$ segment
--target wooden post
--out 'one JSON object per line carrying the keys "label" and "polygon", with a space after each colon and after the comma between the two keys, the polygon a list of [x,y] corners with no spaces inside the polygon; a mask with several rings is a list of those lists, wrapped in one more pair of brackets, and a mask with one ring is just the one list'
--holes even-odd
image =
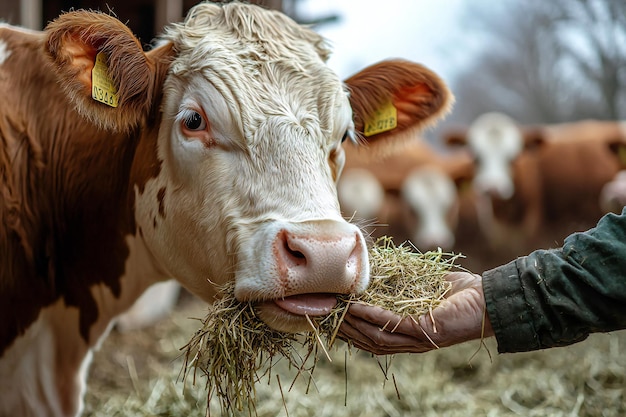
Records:
{"label": "wooden post", "polygon": [[35,30],[39,30],[43,29],[42,16],[42,0],[20,0],[20,25],[27,28]]}
{"label": "wooden post", "polygon": [[156,0],[155,21],[155,33],[161,33],[165,25],[172,22],[177,22],[183,19],[183,0]]}

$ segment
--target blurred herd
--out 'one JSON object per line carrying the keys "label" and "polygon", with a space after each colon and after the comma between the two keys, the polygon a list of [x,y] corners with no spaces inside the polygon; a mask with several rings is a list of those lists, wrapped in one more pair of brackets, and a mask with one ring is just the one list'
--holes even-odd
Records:
{"label": "blurred herd", "polygon": [[481,115],[468,125],[443,130],[437,144],[418,137],[383,154],[359,145],[346,144],[346,165],[337,187],[343,215],[361,223],[374,238],[383,235],[392,236],[398,245],[409,240],[420,251],[441,250],[465,255],[460,264],[478,273],[536,250],[561,246],[565,237],[572,233],[589,229],[605,214],[611,212],[619,213],[626,202],[626,123],[594,120],[555,124],[523,125],[503,113],[490,112]]}

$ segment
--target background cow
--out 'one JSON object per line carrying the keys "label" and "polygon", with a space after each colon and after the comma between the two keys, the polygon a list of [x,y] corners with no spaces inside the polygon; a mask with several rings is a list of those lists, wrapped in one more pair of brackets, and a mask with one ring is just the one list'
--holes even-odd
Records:
{"label": "background cow", "polygon": [[477,164],[474,186],[477,196],[477,209],[482,228],[494,250],[506,252],[505,258],[513,258],[538,248],[560,246],[564,237],[573,232],[585,230],[594,226],[605,212],[600,203],[600,194],[604,185],[611,180],[624,165],[618,156],[620,148],[626,145],[626,137],[622,124],[617,122],[585,121],[556,125],[527,127],[519,126],[505,114],[489,113],[478,118],[467,131],[451,132],[443,139],[450,145],[466,145],[474,156]]}
{"label": "background cow", "polygon": [[[261,318],[277,330],[296,331],[306,327],[305,313],[330,309],[336,297],[327,294],[358,292],[367,287],[369,266],[365,241],[359,229],[341,218],[335,185],[345,160],[341,141],[366,135],[374,147],[393,136],[411,136],[446,112],[452,100],[442,80],[421,65],[395,60],[371,66],[342,83],[324,63],[329,53],[323,38],[278,13],[247,5],[202,3],[191,10],[184,23],[170,26],[158,46],[146,53],[128,28],[111,16],[81,10],[62,15],[41,33],[0,26],[0,318],[0,416],[72,416],[80,413],[91,352],[116,318],[151,284],[174,277],[193,293],[211,303],[220,285],[234,279],[237,299],[257,302]],[[381,106],[395,109],[393,122],[379,126],[375,114]]]}
{"label": "background cow", "polygon": [[398,245],[408,239],[422,251],[440,248],[451,251],[455,242],[455,234],[460,211],[459,187],[471,180],[473,172],[473,163],[469,155],[461,152],[444,156],[428,143],[420,139],[415,139],[400,147],[395,147],[380,156],[366,147],[358,147],[348,144],[344,147],[346,152],[346,164],[343,175],[338,184],[339,199],[345,216],[351,216],[355,213],[368,224],[373,223],[372,233],[375,237],[385,235],[392,236]]}

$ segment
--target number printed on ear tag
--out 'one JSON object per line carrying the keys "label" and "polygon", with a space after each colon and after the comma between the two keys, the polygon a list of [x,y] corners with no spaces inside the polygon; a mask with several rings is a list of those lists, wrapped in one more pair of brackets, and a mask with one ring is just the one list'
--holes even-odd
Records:
{"label": "number printed on ear tag", "polygon": [[104,103],[112,107],[118,107],[118,98],[119,100],[117,89],[108,74],[107,58],[103,52],[99,52],[96,56],[96,61],[92,71],[92,98],[97,101]]}
{"label": "number printed on ear tag", "polygon": [[364,136],[370,136],[391,130],[397,127],[397,110],[391,102],[386,103],[377,110],[372,117],[365,125],[364,132]]}

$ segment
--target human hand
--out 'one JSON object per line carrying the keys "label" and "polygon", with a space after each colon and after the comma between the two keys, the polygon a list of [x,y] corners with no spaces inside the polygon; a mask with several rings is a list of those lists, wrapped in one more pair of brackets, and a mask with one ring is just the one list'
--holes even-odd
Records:
{"label": "human hand", "polygon": [[485,310],[485,304],[481,276],[467,272],[451,272],[444,278],[452,284],[446,299],[429,314],[418,317],[407,317],[403,319],[398,315],[381,308],[357,303],[350,306],[338,333],[340,338],[351,341],[356,347],[379,355],[409,352],[419,353],[464,342],[482,337],[493,336],[493,331]]}

